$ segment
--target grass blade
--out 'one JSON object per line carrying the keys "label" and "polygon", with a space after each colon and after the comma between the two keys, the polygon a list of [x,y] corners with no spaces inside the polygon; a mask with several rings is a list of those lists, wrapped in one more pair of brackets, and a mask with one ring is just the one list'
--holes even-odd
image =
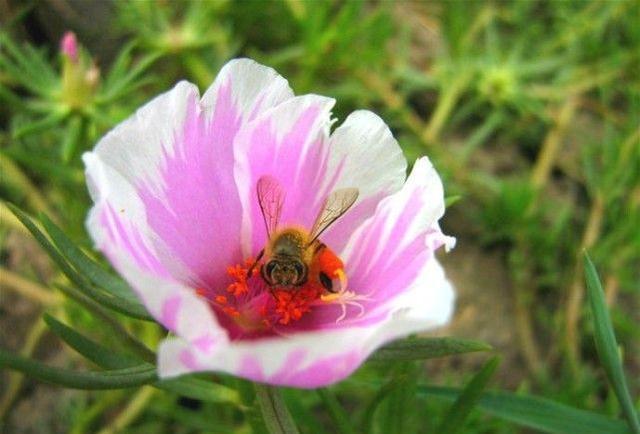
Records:
{"label": "grass blade", "polygon": [[148,363],[154,363],[156,359],[156,355],[141,342],[132,336],[122,324],[97,302],[87,296],[78,290],[69,286],[59,284],[54,286],[68,297],[93,314],[94,317],[110,328],[113,337],[129,352]]}
{"label": "grass blade", "polygon": [[55,245],[71,264],[94,284],[103,289],[115,297],[121,298],[133,305],[138,305],[132,309],[139,310],[141,314],[146,314],[146,310],[139,302],[132,290],[125,281],[108,272],[90,258],[68,238],[60,228],[54,224],[48,216],[41,214],[40,219],[45,229]]}
{"label": "grass blade", "polygon": [[445,415],[442,422],[436,432],[452,434],[461,432],[469,415],[476,405],[489,381],[493,376],[500,362],[499,358],[495,357],[486,363],[464,388],[456,400]]}
{"label": "grass blade", "polygon": [[334,394],[327,389],[320,389],[316,389],[322,401],[327,409],[337,428],[337,433],[344,434],[356,434],[356,430],[352,425],[348,414],[337,399]]}
{"label": "grass blade", "polygon": [[[486,413],[522,426],[538,430],[545,433],[556,434],[629,434],[629,431],[623,422],[608,417],[600,414],[575,408],[548,399],[532,396],[523,396],[506,392],[484,392],[477,402],[477,408]],[[438,397],[451,401],[456,400],[461,393],[460,389],[444,387],[428,386],[420,386],[418,390],[420,395]]]}
{"label": "grass blade", "polygon": [[585,276],[594,324],[595,342],[601,363],[623,410],[624,415],[632,432],[636,434],[640,434],[640,423],[629,392],[618,350],[618,346],[599,277],[595,267],[585,251],[584,261]]}
{"label": "grass blade", "polygon": [[184,376],[179,378],[163,380],[154,385],[159,388],[168,391],[190,398],[213,403],[228,403],[240,406],[240,400],[239,393],[235,390],[229,387],[216,383],[195,377],[189,376]]}
{"label": "grass blade", "polygon": [[41,381],[75,389],[99,390],[129,388],[151,383],[157,381],[155,366],[141,365],[137,367],[116,370],[79,372],[50,366],[38,361],[12,354],[0,348],[0,366],[16,370]]}
{"label": "grass blade", "polygon": [[489,351],[493,348],[486,343],[470,340],[447,338],[415,338],[392,343],[381,348],[372,355],[369,360],[376,361],[411,361],[428,359],[471,352],[485,351]]}
{"label": "grass blade", "polygon": [[291,415],[287,408],[280,392],[277,388],[265,385],[255,384],[256,396],[263,418],[265,424],[270,434],[300,434]]}
{"label": "grass blade", "polygon": [[77,352],[89,360],[104,368],[111,369],[120,369],[132,367],[140,362],[132,358],[105,347],[86,337],[49,315],[45,313],[44,320],[51,330],[61,339]]}
{"label": "grass blade", "polygon": [[[58,249],[36,225],[31,218],[13,204],[7,202],[7,205],[14,214],[29,231],[66,276],[87,296],[102,305],[126,315],[134,318],[152,321],[152,319],[141,305],[133,303],[96,288],[82,275],[78,272],[74,268]],[[61,243],[65,248],[65,252],[73,254],[74,249],[78,250],[68,238],[58,236],[63,232],[58,229],[58,232],[54,231],[57,242]],[[49,229],[55,228],[50,220],[45,218],[43,224],[43,226],[47,221]]]}

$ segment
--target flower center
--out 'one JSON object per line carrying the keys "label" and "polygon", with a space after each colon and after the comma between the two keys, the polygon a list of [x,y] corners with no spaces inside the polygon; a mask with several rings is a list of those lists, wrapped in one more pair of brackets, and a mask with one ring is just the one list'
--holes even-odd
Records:
{"label": "flower center", "polygon": [[314,304],[320,302],[325,289],[320,283],[310,280],[298,287],[292,288],[287,288],[268,285],[260,274],[260,263],[256,264],[255,259],[249,258],[242,264],[237,264],[227,267],[227,274],[231,278],[231,282],[224,291],[213,292],[203,289],[197,290],[198,294],[206,298],[216,311],[221,313],[242,329],[248,332],[256,332],[267,331],[276,326],[287,325],[302,318],[305,314],[311,311]]}
{"label": "flower center", "polygon": [[330,249],[323,245],[309,265],[308,277],[304,283],[298,286],[278,286],[266,281],[260,269],[265,265],[262,260],[258,262],[253,258],[248,258],[241,264],[237,264],[227,267],[227,273],[230,278],[230,282],[225,289],[200,289],[196,292],[210,303],[221,322],[234,338],[252,338],[282,332],[282,327],[298,321],[313,310],[337,304],[341,309],[336,314],[335,323],[342,322],[345,318],[361,317],[366,310],[362,302],[371,300],[369,296],[347,290],[347,279],[342,261]]}

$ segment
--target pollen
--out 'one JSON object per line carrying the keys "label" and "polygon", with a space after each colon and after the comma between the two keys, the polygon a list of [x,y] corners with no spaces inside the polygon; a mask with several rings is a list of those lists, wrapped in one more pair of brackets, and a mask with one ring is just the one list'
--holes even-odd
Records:
{"label": "pollen", "polygon": [[[197,293],[208,300],[215,307],[217,312],[230,318],[247,333],[267,332],[299,321],[317,307],[328,304],[338,304],[345,310],[348,305],[357,307],[357,296],[355,301],[350,293],[346,293],[346,276],[341,262],[332,261],[333,269],[329,270],[327,262],[323,262],[324,268],[337,282],[339,294],[328,294],[325,286],[316,278],[311,278],[304,284],[298,287],[280,287],[268,285],[259,273],[261,264],[251,257],[241,263],[231,265],[226,269],[229,280],[228,285],[215,292],[197,289]],[[331,259],[328,254],[324,259]],[[316,276],[319,271],[313,271]]]}
{"label": "pollen", "polygon": [[[249,271],[251,264],[247,264],[249,260],[245,261],[245,266],[238,264],[231,266],[227,267],[227,274],[235,280],[234,282],[227,287],[227,291],[237,297],[247,293],[248,291],[247,281],[249,277]],[[252,277],[257,269],[254,268],[252,275]]]}
{"label": "pollen", "polygon": [[322,293],[322,289],[316,285],[306,285],[301,288],[294,290],[289,290],[277,289],[272,292],[276,302],[275,311],[279,324],[286,325],[293,321],[301,319],[303,315],[311,310],[313,303],[317,301]]}

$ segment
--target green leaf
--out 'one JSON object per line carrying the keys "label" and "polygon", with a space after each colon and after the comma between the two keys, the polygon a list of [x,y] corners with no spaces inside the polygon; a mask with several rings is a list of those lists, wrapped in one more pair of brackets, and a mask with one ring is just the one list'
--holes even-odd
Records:
{"label": "green leaf", "polygon": [[162,380],[155,385],[161,389],[194,399],[214,403],[228,403],[240,405],[240,400],[239,393],[235,390],[226,386],[192,376],[184,376],[174,379]]}
{"label": "green leaf", "polygon": [[105,309],[97,302],[87,296],[75,288],[60,284],[54,286],[67,296],[92,313],[94,317],[110,328],[113,338],[117,339],[121,345],[137,357],[151,364],[155,362],[156,356],[154,352],[147,348],[145,344],[133,337],[121,323],[118,319],[113,317],[111,313]]}
{"label": "green leaf", "polygon": [[100,366],[109,369],[116,369],[129,368],[138,364],[140,362],[128,356],[113,350],[105,347],[86,337],[47,314],[44,314],[44,320],[52,331],[72,348],[85,357]]}
{"label": "green leaf", "polygon": [[454,434],[460,432],[464,428],[466,420],[476,405],[489,381],[493,376],[500,362],[499,357],[494,357],[486,363],[464,388],[456,400],[445,415],[442,422],[436,432],[441,433]]}
{"label": "green leaf", "polygon": [[460,195],[452,195],[454,196],[449,196],[445,198],[445,208],[448,208],[462,199],[462,196]]}
{"label": "green leaf", "polygon": [[[399,362],[392,365],[390,370],[391,378],[396,386],[389,392],[378,413],[378,426],[383,433],[402,433],[407,431],[412,422],[412,415],[416,415],[416,388],[420,371],[417,363],[409,362]],[[376,422],[375,415],[373,422]]]}
{"label": "green leaf", "polygon": [[190,376],[185,376],[173,379],[157,381],[156,369],[152,364],[146,363],[130,365],[136,361],[124,355],[113,353],[109,354],[110,350],[90,340],[48,315],[45,315],[45,321],[53,332],[84,356],[103,367],[116,369],[88,372],[78,372],[48,366],[40,362],[15,355],[0,349],[0,366],[17,370],[36,379],[70,388],[87,389],[118,389],[146,384],[152,384],[158,388],[194,399],[215,403],[229,403],[238,405],[240,400],[237,392],[231,388],[209,381]]}
{"label": "green leaf", "polygon": [[337,433],[344,434],[356,434],[356,431],[351,422],[348,414],[337,399],[334,394],[327,389],[320,389],[316,389],[323,403],[327,409],[337,428]]}
{"label": "green leaf", "polygon": [[[486,413],[508,421],[546,433],[557,434],[630,434],[624,423],[599,414],[575,408],[548,399],[532,396],[524,396],[506,392],[485,392],[477,402],[477,408]],[[461,393],[460,389],[444,387],[428,386],[419,386],[418,393],[424,396],[439,397],[451,401],[456,400]]]}
{"label": "green leaf", "polygon": [[60,150],[62,160],[66,165],[71,161],[76,154],[76,152],[83,134],[83,130],[85,127],[85,121],[79,116],[72,116],[68,122]]}
{"label": "green leaf", "polygon": [[397,388],[402,386],[406,381],[404,376],[395,375],[383,385],[377,388],[376,393],[366,406],[362,419],[363,432],[368,433],[373,432],[373,428],[376,412],[381,403],[391,395]]}
{"label": "green leaf", "polygon": [[92,390],[119,389],[139,386],[155,382],[157,379],[155,367],[146,364],[124,369],[101,371],[89,371],[81,372],[49,366],[38,361],[22,357],[0,349],[0,367],[14,369],[38,380],[70,388]]}
{"label": "green leaf", "polygon": [[[60,268],[63,273],[89,297],[98,303],[124,314],[139,319],[152,320],[141,305],[137,305],[119,297],[116,297],[92,286],[90,282],[82,275],[77,272],[48,238],[35,224],[31,218],[13,204],[7,202],[7,205],[14,214],[24,225],[48,254]],[[45,216],[43,219],[43,224],[50,232],[49,234],[54,242],[58,243],[62,251],[66,254],[71,256],[77,264],[80,264],[79,259],[82,254],[78,248]],[[88,274],[88,277],[93,275]]]}
{"label": "green leaf", "polygon": [[291,415],[287,408],[280,392],[277,388],[260,384],[255,384],[256,396],[263,418],[266,427],[271,434],[298,434],[299,432]]}
{"label": "green leaf", "polygon": [[486,351],[492,350],[491,346],[485,343],[476,341],[450,338],[415,338],[392,343],[381,348],[372,355],[369,360],[376,361],[408,361],[421,360],[471,352]]}
{"label": "green leaf", "polygon": [[132,308],[142,314],[146,313],[144,306],[141,305],[133,291],[125,281],[107,271],[95,262],[74,244],[56,224],[47,216],[41,213],[40,218],[42,224],[56,246],[65,256],[71,265],[72,265],[94,284],[116,297],[121,298],[133,305],[138,305]]}
{"label": "green leaf", "polygon": [[38,133],[46,130],[50,130],[59,125],[68,115],[68,113],[64,111],[53,111],[48,115],[38,120],[27,123],[15,129],[13,133],[13,139],[19,139],[28,135]]}
{"label": "green leaf", "polygon": [[626,381],[621,360],[618,351],[618,346],[599,277],[595,268],[587,253],[585,251],[584,261],[585,276],[594,324],[595,342],[601,363],[620,403],[631,431],[635,434],[640,434],[640,422],[632,401]]}

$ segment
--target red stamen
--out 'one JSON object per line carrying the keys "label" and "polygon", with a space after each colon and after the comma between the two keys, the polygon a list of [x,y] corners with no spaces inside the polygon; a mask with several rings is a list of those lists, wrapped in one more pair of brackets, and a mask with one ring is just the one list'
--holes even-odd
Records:
{"label": "red stamen", "polygon": [[275,311],[279,323],[284,325],[289,324],[292,320],[296,321],[302,318],[303,315],[311,310],[311,305],[319,298],[322,293],[322,289],[316,285],[310,283],[302,287],[292,290],[277,289],[272,292],[276,302]]}
{"label": "red stamen", "polygon": [[241,295],[246,294],[248,291],[247,281],[248,267],[244,267],[238,264],[236,265],[227,267],[227,274],[236,280],[227,287],[227,291],[237,297]]}
{"label": "red stamen", "polygon": [[[313,308],[321,298],[325,291],[321,283],[312,279],[302,286],[294,288],[270,287],[262,279],[259,272],[260,266],[254,259],[250,258],[243,263],[227,267],[227,273],[232,281],[226,288],[227,295],[218,294],[210,299],[221,311],[230,316],[241,326],[253,330],[257,327],[261,328],[270,329],[277,325],[286,325],[299,320]],[[341,261],[332,253],[326,255],[320,263],[322,270],[335,268],[342,265]]]}

